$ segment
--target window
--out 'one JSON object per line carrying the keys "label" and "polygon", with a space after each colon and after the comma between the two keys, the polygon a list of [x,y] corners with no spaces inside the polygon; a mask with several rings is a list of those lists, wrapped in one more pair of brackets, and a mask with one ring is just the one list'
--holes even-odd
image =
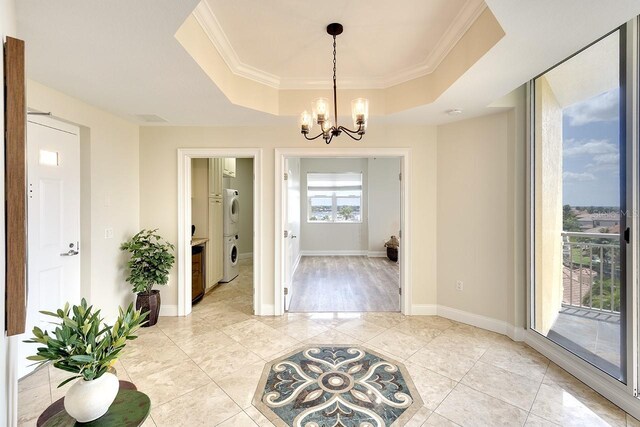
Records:
{"label": "window", "polygon": [[532,83],[532,127],[533,243],[531,305],[531,325],[533,330],[620,381],[626,382],[626,301],[626,245],[622,232],[626,227],[626,179],[624,166],[626,161],[624,82],[624,44],[620,44],[625,33],[619,29],[534,79]]}
{"label": "window", "polygon": [[358,223],[362,222],[362,173],[307,173],[307,199],[308,203],[307,216],[308,222]]}

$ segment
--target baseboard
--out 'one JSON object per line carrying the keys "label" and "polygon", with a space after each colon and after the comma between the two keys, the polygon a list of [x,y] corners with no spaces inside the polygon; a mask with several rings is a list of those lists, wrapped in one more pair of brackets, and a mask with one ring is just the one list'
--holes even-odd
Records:
{"label": "baseboard", "polygon": [[260,312],[256,312],[256,314],[254,315],[261,316],[274,316],[275,314],[275,306],[272,304],[262,304]]}
{"label": "baseboard", "polygon": [[411,310],[410,315],[437,315],[448,319],[505,335],[515,341],[524,341],[525,331],[523,327],[516,327],[506,322],[492,318],[441,305],[431,304],[416,304],[411,306]]}
{"label": "baseboard", "polygon": [[386,251],[368,251],[367,254],[368,257],[387,257],[387,255]]}
{"label": "baseboard", "polygon": [[437,313],[437,305],[433,304],[416,304],[411,306],[411,311],[410,315],[436,315]]}
{"label": "baseboard", "polygon": [[253,253],[251,252],[249,253],[242,253],[238,255],[238,259],[240,260],[253,259]]}
{"label": "baseboard", "polygon": [[160,309],[159,316],[169,317],[173,317],[178,316],[178,307],[177,305],[173,305],[161,304]]}
{"label": "baseboard", "polygon": [[521,342],[525,340],[525,329],[522,327],[517,327],[510,325],[508,325],[507,333],[506,335],[514,341],[518,341]]}
{"label": "baseboard", "polygon": [[524,330],[501,320],[488,317],[441,305],[437,305],[437,312],[438,315],[452,320],[470,325],[508,336],[515,341],[523,341],[524,337]]}
{"label": "baseboard", "polygon": [[302,256],[367,256],[368,251],[364,250],[324,250],[320,251],[316,250],[305,250],[300,252]]}

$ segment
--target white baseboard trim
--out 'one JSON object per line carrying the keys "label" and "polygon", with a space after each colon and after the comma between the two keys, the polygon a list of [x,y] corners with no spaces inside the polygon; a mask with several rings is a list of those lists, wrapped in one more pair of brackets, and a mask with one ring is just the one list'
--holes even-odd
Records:
{"label": "white baseboard trim", "polygon": [[367,256],[368,251],[364,250],[324,250],[320,251],[316,250],[305,250],[301,252],[301,256]]}
{"label": "white baseboard trim", "polygon": [[628,391],[625,386],[610,377],[606,374],[595,369],[586,362],[571,354],[567,351],[554,344],[545,337],[532,330],[527,330],[525,334],[525,342],[537,351],[593,389],[631,415],[637,419],[640,418],[640,406],[637,399]]}
{"label": "white baseboard trim", "polygon": [[437,315],[452,320],[491,331],[505,335],[515,341],[524,341],[524,328],[520,327],[516,327],[506,322],[492,318],[441,305],[431,304],[416,304],[411,307],[411,315]]}
{"label": "white baseboard trim", "polygon": [[160,309],[159,316],[164,317],[174,317],[178,316],[178,307],[177,305],[173,305],[161,304]]}
{"label": "white baseboard trim", "polygon": [[261,309],[259,312],[257,310],[255,315],[260,316],[274,316],[275,314],[275,305],[271,304],[262,304]]}
{"label": "white baseboard trim", "polygon": [[[510,324],[504,321],[488,317],[441,305],[438,305],[437,311],[438,315],[456,321],[505,335],[516,341],[522,341],[524,337],[524,330],[521,328],[517,328]],[[522,331],[517,330],[522,329]]]}
{"label": "white baseboard trim", "polygon": [[238,259],[240,260],[253,259],[253,253],[251,252],[249,253],[242,253],[238,255]]}
{"label": "white baseboard trim", "polygon": [[510,325],[507,325],[508,329],[507,328],[507,333],[506,335],[514,341],[522,342],[525,341],[525,329],[522,327],[518,327]]}
{"label": "white baseboard trim", "polygon": [[386,251],[368,251],[367,254],[368,257],[387,257],[387,255]]}
{"label": "white baseboard trim", "polygon": [[411,306],[411,310],[410,315],[437,315],[437,305],[433,304],[415,304]]}

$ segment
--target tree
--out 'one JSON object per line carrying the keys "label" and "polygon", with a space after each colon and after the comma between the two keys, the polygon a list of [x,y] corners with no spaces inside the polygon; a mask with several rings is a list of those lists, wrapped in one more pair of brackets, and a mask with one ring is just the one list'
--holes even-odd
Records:
{"label": "tree", "polygon": [[354,210],[352,206],[343,206],[339,208],[338,212],[345,220],[349,220],[353,218],[353,212]]}
{"label": "tree", "polygon": [[577,216],[569,204],[563,206],[563,231],[572,232],[577,232],[581,231],[581,227]]}

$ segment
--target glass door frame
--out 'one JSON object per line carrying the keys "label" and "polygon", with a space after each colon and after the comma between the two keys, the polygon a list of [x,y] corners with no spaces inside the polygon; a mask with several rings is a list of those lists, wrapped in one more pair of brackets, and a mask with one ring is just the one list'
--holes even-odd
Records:
{"label": "glass door frame", "polygon": [[624,284],[620,298],[627,303],[621,309],[621,339],[626,338],[625,352],[621,357],[626,380],[626,384],[615,379],[598,368],[555,343],[532,328],[534,311],[533,299],[534,285],[535,223],[533,213],[535,202],[534,173],[535,169],[534,118],[534,78],[526,86],[527,129],[526,166],[527,181],[526,214],[526,276],[527,287],[526,298],[526,321],[525,342],[538,351],[632,415],[640,418],[640,405],[638,401],[638,345],[640,341],[638,323],[638,284],[640,256],[639,245],[640,233],[639,226],[640,156],[638,132],[639,112],[639,75],[638,68],[640,27],[637,17],[612,31],[560,62],[564,62],[616,31],[620,31],[620,107],[625,112],[621,116],[620,135],[621,155],[626,159],[620,170],[621,192],[620,209],[626,213],[621,223],[621,231],[630,228],[630,244],[621,244],[621,259],[625,259]]}

